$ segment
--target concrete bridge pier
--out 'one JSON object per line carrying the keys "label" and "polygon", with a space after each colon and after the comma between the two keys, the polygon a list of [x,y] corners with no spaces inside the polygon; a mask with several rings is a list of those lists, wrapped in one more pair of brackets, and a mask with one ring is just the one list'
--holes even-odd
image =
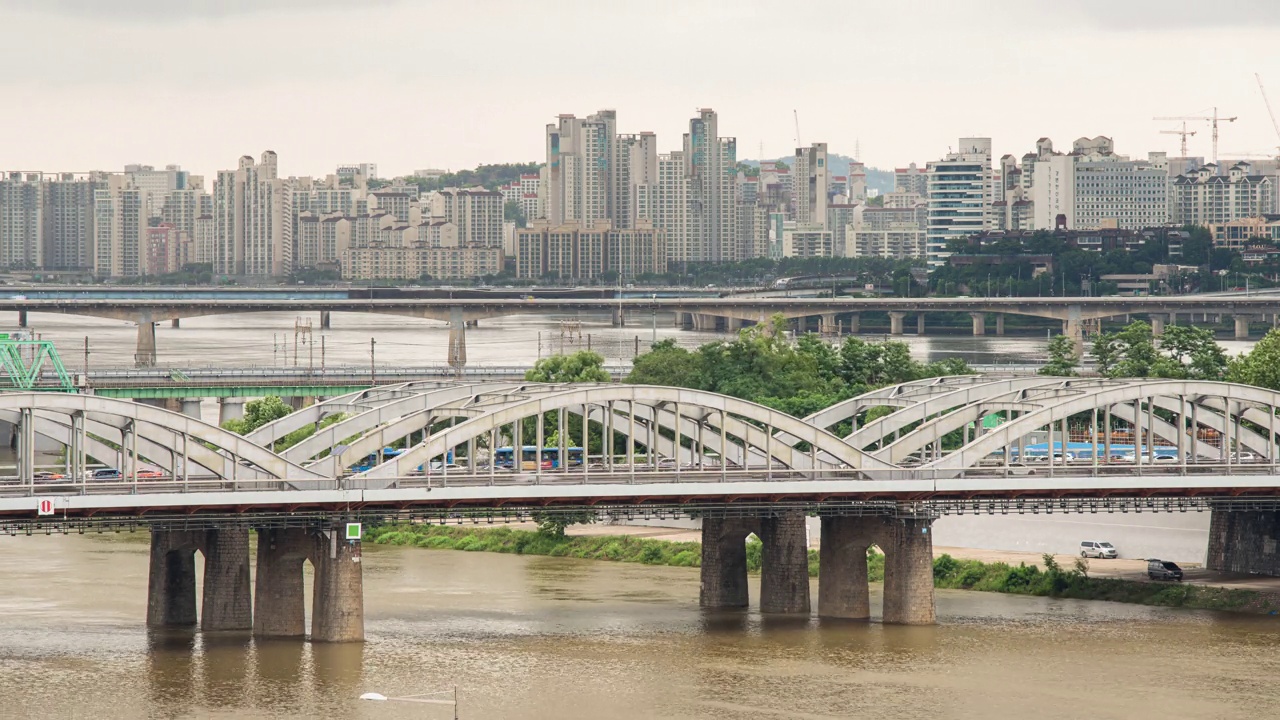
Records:
{"label": "concrete bridge pier", "polygon": [[1159,314],[1153,314],[1149,316],[1151,323],[1153,337],[1159,338],[1164,334],[1166,323],[1166,316]]}
{"label": "concrete bridge pier", "polygon": [[1234,324],[1234,337],[1238,340],[1245,340],[1249,338],[1249,325],[1252,317],[1244,315],[1233,316]]}
{"label": "concrete bridge pier", "polygon": [[996,316],[996,336],[1002,336],[1005,334],[1005,314],[999,312]]}
{"label": "concrete bridge pier", "polygon": [[926,331],[925,330],[925,317],[924,313],[918,313],[917,316],[917,335],[924,335]]}
{"label": "concrete bridge pier", "polygon": [[219,405],[219,418],[218,422],[220,426],[224,424],[229,420],[242,418],[244,414],[244,406],[246,402],[246,398],[240,397],[224,397],[218,399]]}
{"label": "concrete bridge pier", "polygon": [[849,316],[849,328],[848,332],[851,334],[856,334],[860,333],[860,314],[854,313]]}
{"label": "concrete bridge pier", "polygon": [[825,314],[820,317],[820,333],[825,334],[840,335],[840,329],[835,314]]}
{"label": "concrete bridge pier", "polygon": [[28,328],[28,311],[24,310],[18,310],[18,328]]}
{"label": "concrete bridge pier", "polygon": [[760,538],[762,542],[761,585],[760,610],[764,613],[809,615],[811,608],[806,522],[805,514],[800,511],[786,511],[778,515],[762,518],[760,522]]}
{"label": "concrete bridge pier", "polygon": [[148,319],[137,321],[137,342],[135,354],[135,367],[150,367],[155,365],[157,360],[157,351],[155,329],[155,323]]}
{"label": "concrete bridge pier", "polygon": [[321,330],[327,330],[331,329],[331,311],[320,311],[319,326]]}
{"label": "concrete bridge pier", "polygon": [[284,529],[258,529],[258,537],[254,605],[254,635],[258,637],[304,637],[306,632],[303,565],[310,555],[313,542],[305,528],[288,528]]}
{"label": "concrete bridge pier", "polygon": [[986,313],[970,312],[972,323],[973,336],[981,336],[985,335],[985,323]]}
{"label": "concrete bridge pier", "polygon": [[886,553],[885,570],[883,619],[885,623],[918,625],[936,623],[934,596],[931,518],[894,518],[886,521],[884,549]]}
{"label": "concrete bridge pier", "polygon": [[250,602],[248,528],[227,527],[205,531],[156,529],[152,531],[148,595],[147,625],[153,627],[194,626],[197,620],[196,605],[195,552],[200,551],[205,559],[200,627],[205,631],[246,630],[252,628],[252,611]]}
{"label": "concrete bridge pier", "polygon": [[904,312],[889,312],[890,322],[890,331],[891,335],[903,335],[903,323],[906,313]]}
{"label": "concrete bridge pier", "polygon": [[315,573],[313,589],[313,607],[311,629],[311,640],[321,642],[360,642],[364,640],[361,550],[359,541],[348,541],[342,537],[343,529],[337,526],[315,537],[311,559]]}
{"label": "concrete bridge pier", "polygon": [[181,398],[181,413],[189,417],[200,419],[202,415],[201,411],[203,399],[198,397],[191,398]]}
{"label": "concrete bridge pier", "polygon": [[721,518],[703,517],[702,522],[702,533],[700,579],[700,606],[705,609],[747,608],[749,602],[747,580],[746,539],[758,527],[756,522],[740,518]]}
{"label": "concrete bridge pier", "polygon": [[300,637],[305,634],[304,563],[309,560],[314,568],[313,597],[310,640],[320,642],[358,642],[364,640],[362,570],[359,542],[345,540],[341,526],[319,531],[305,528],[259,529],[253,630],[256,637]]}
{"label": "concrete bridge pier", "polygon": [[619,308],[615,308],[611,310],[611,322],[613,327],[626,327],[626,315],[625,311]]}

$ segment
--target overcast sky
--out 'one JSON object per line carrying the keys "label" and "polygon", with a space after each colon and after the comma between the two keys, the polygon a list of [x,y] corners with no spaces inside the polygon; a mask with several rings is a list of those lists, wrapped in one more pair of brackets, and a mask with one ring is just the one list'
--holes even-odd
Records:
{"label": "overcast sky", "polygon": [[[648,0],[0,0],[0,42],[8,60],[0,68],[5,119],[0,168],[48,170],[118,169],[126,163],[178,164],[206,176],[235,165],[238,156],[276,150],[284,175],[323,175],[342,162],[377,162],[384,177],[426,167],[457,169],[482,163],[543,160],[543,127],[559,113],[588,114],[603,107],[618,110],[620,132],[655,131],[663,150],[678,149],[689,118],[702,106],[719,110],[722,134],[738,137],[740,157],[789,155],[796,143],[792,110],[798,110],[802,142],[827,141],[832,151],[851,155],[859,142],[864,162],[884,168],[938,158],[963,135],[992,136],[997,154],[1026,152],[1041,135],[1063,148],[1078,136],[1111,135],[1120,152],[1142,157],[1150,150],[1178,151],[1178,137],[1157,133],[1178,123],[1152,121],[1153,116],[1219,113],[1241,119],[1222,126],[1221,150],[1269,153],[1279,143],[1253,76],[1259,72],[1280,104],[1280,0],[915,0]],[[1192,154],[1210,155],[1210,133],[1206,122],[1190,141]]]}

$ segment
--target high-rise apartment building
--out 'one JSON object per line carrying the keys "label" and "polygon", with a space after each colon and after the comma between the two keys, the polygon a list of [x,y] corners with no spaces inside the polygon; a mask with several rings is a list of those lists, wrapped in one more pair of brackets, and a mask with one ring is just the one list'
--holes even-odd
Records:
{"label": "high-rise apartment building", "polygon": [[60,173],[45,182],[45,197],[46,201],[42,268],[54,270],[87,270],[93,266],[92,249],[94,245],[94,212],[95,192],[106,186],[106,175],[102,173],[80,174]]}
{"label": "high-rise apartment building", "polygon": [[243,156],[236,171],[219,171],[213,194],[214,217],[217,224],[217,238],[213,254],[214,272],[238,275],[283,276],[293,271],[293,192],[291,180],[279,178],[277,155],[270,150],[262,154],[261,163],[255,163],[251,156]]}
{"label": "high-rise apartment building", "polygon": [[797,148],[795,152],[793,171],[794,182],[793,193],[794,219],[798,227],[804,228],[811,227],[826,228],[828,196],[827,143],[815,143],[807,148]]}
{"label": "high-rise apartment building", "polygon": [[148,191],[133,186],[126,175],[110,175],[104,188],[95,191],[93,266],[94,274],[100,277],[131,277],[146,274],[145,256],[148,245]]}
{"label": "high-rise apartment building", "polygon": [[125,166],[124,173],[133,187],[146,192],[148,199],[148,218],[161,219],[164,205],[173,191],[189,188],[189,174],[181,169],[179,165],[167,165],[163,170],[157,170],[151,165],[131,164]]}
{"label": "high-rise apartment building", "polygon": [[0,265],[6,268],[37,269],[43,267],[44,257],[45,192],[46,188],[41,173],[8,172],[0,184]]}
{"label": "high-rise apartment building", "polygon": [[684,257],[672,257],[678,261],[701,262],[730,262],[739,259],[740,242],[738,230],[738,199],[736,139],[719,136],[718,115],[712,109],[703,109],[690,122],[690,131],[684,135],[684,158],[688,192],[688,237]]}
{"label": "high-rise apartment building", "polygon": [[921,170],[915,163],[911,163],[907,168],[895,168],[895,191],[913,193],[926,197],[928,193],[928,183],[927,170]]}
{"label": "high-rise apartment building", "polygon": [[502,248],[504,211],[502,194],[496,191],[489,191],[479,187],[470,189],[446,188],[437,194],[436,206],[431,215],[457,225],[460,245],[466,246]]}
{"label": "high-rise apartment building", "polygon": [[951,253],[946,249],[949,241],[967,238],[990,227],[994,188],[991,138],[960,138],[958,152],[951,152],[941,160],[927,163],[928,224],[927,229],[927,258],[930,266],[941,266]]}
{"label": "high-rise apartment building", "polygon": [[668,260],[673,263],[685,263],[690,257],[689,193],[684,153],[677,151],[658,156],[658,176],[655,184],[639,186],[637,190],[637,215],[646,220],[665,232]]}
{"label": "high-rise apartment building", "polygon": [[658,155],[656,134],[649,132],[637,134],[616,136],[613,143],[614,156],[611,168],[610,178],[612,213],[611,218],[614,228],[634,228],[640,219],[637,213],[639,186],[656,183],[658,175]]}
{"label": "high-rise apartment building", "polygon": [[1231,166],[1225,174],[1219,174],[1217,165],[1206,165],[1191,173],[1176,176],[1171,181],[1171,222],[1176,225],[1194,224],[1199,225],[1222,224],[1247,218],[1276,213],[1280,206],[1277,202],[1277,183],[1280,179],[1273,175],[1257,174],[1250,163],[1241,161]]}

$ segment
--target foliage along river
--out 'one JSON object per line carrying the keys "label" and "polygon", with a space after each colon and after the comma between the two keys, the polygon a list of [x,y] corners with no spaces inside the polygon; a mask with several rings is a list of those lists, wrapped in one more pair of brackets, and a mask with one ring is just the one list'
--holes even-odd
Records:
{"label": "foliage along river", "polygon": [[0,537],[0,717],[61,718],[211,717],[449,718],[448,706],[356,700],[365,691],[401,697],[458,687],[462,719],[545,718],[559,720],[613,718],[1096,718],[1269,718],[1280,702],[1280,619],[957,591],[939,592],[937,627],[903,627],[762,617],[757,613],[708,615],[698,609],[698,571],[568,559],[365,546],[366,644],[329,646],[290,641],[256,643],[246,637],[148,631],[144,626],[148,547],[141,533],[132,542],[88,536]]}

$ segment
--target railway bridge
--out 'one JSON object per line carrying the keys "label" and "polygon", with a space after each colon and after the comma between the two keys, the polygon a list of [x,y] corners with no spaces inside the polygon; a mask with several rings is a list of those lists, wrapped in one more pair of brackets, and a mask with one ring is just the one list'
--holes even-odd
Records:
{"label": "railway bridge", "polygon": [[[871,391],[802,419],[732,397],[681,388],[627,385],[549,385],[497,380],[464,383],[410,382],[367,388],[300,409],[243,437],[183,414],[117,398],[57,393],[0,393],[0,421],[14,431],[19,462],[0,482],[0,532],[29,534],[149,527],[152,541],[147,623],[157,626],[195,624],[207,630],[242,630],[264,637],[306,635],[302,566],[311,562],[315,572],[310,638],[321,642],[363,639],[360,545],[347,523],[505,521],[584,511],[615,520],[660,515],[699,518],[702,526],[701,604],[718,611],[748,606],[745,540],[752,533],[763,541],[760,610],[767,613],[811,614],[805,518],[822,518],[817,613],[822,617],[869,618],[866,551],[874,545],[887,553],[883,617],[887,623],[934,623],[931,526],[938,516],[961,513],[1211,512],[1210,568],[1280,575],[1280,483],[1277,479],[1279,393],[1230,383],[976,375],[929,379]],[[37,436],[67,449],[56,464],[37,453]],[[202,600],[196,600],[196,552],[205,556]],[[256,580],[250,580],[249,533],[257,532]],[[102,463],[118,471],[96,480],[87,474]]]}

